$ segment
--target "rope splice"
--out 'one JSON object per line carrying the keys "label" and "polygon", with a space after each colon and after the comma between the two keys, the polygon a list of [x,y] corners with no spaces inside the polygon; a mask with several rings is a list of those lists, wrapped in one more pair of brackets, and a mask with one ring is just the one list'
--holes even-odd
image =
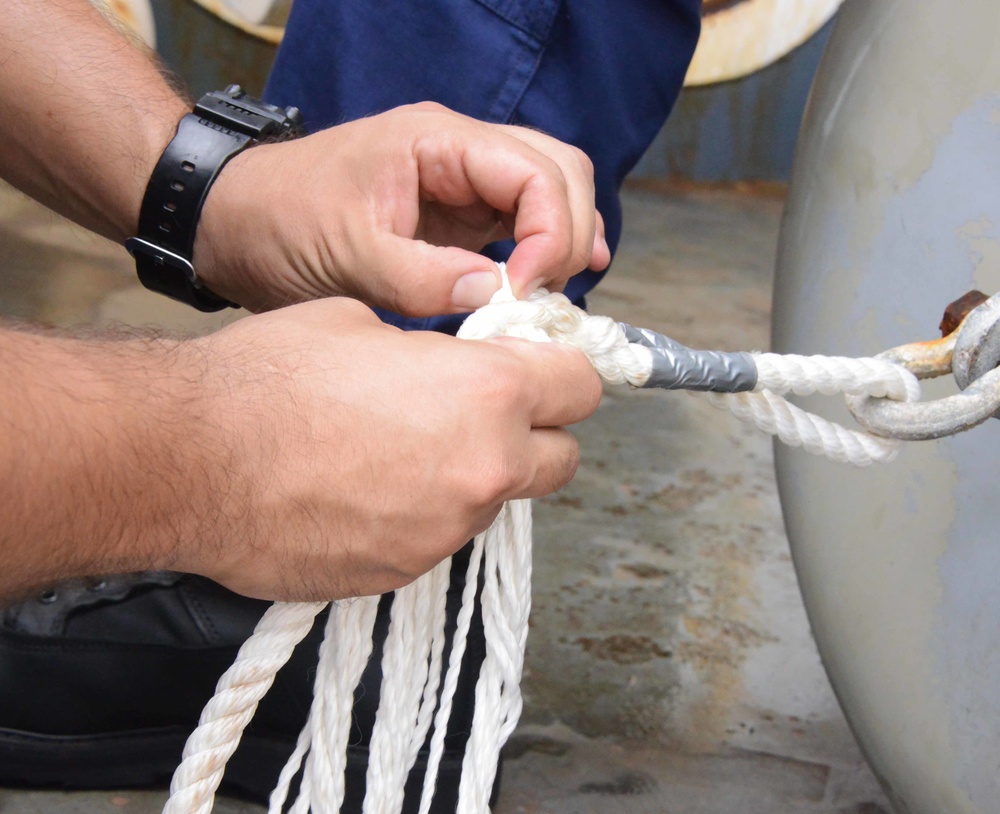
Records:
{"label": "rope splice", "polygon": [[833,460],[861,466],[893,460],[901,446],[899,441],[847,428],[791,404],[783,396],[838,393],[913,402],[920,398],[919,382],[906,368],[882,359],[789,355],[695,350],[654,331],[616,322],[607,317],[590,315],[572,304],[564,295],[539,289],[523,302],[515,299],[508,285],[490,303],[469,317],[459,335],[473,339],[495,336],[499,325],[508,335],[572,345],[585,353],[605,382],[708,393],[714,406],[728,408],[733,414],[790,444]]}

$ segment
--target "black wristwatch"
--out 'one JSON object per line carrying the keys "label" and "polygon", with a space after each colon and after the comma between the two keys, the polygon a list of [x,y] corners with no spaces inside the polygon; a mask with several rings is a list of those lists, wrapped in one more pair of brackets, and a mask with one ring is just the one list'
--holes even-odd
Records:
{"label": "black wristwatch", "polygon": [[280,108],[249,97],[238,85],[231,85],[223,91],[213,91],[202,97],[192,112],[181,119],[175,135],[152,172],[140,210],[138,235],[125,241],[125,246],[135,259],[139,279],[145,287],[208,312],[239,306],[207,290],[202,284],[192,264],[193,249],[199,216],[211,186],[226,163],[234,156],[259,141],[296,134],[301,125],[301,115],[297,108]]}

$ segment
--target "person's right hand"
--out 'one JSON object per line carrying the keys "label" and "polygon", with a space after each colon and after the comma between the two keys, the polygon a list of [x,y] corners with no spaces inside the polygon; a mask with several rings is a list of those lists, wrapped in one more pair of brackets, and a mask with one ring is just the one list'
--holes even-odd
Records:
{"label": "person's right hand", "polygon": [[584,354],[568,348],[509,339],[468,341],[426,332],[405,333],[383,324],[363,305],[347,299],[329,299],[293,306],[242,320],[182,350],[204,369],[208,390],[202,430],[206,471],[216,467],[219,489],[205,489],[202,503],[190,513],[203,526],[188,533],[191,543],[169,567],[207,576],[239,592],[268,599],[312,600],[381,593],[413,581],[489,525],[506,499],[538,497],[559,489],[573,477],[578,463],[578,443],[563,426],[585,419],[600,401],[601,383]]}
{"label": "person's right hand", "polygon": [[236,156],[220,174],[207,199],[198,228],[193,263],[210,289],[256,312],[324,296],[345,295],[413,317],[470,311],[485,304],[502,283],[494,262],[477,252],[492,241],[513,236],[517,243],[506,265],[515,295],[522,299],[540,285],[560,291],[571,276],[586,269],[601,270],[611,261],[602,218],[595,208],[593,166],[583,151],[529,128],[483,123],[428,102],[347,123],[290,142],[258,146]]}

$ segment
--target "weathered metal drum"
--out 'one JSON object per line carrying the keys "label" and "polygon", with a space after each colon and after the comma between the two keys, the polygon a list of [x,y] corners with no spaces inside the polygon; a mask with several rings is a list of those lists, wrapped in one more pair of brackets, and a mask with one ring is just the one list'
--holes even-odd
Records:
{"label": "weathered metal drum", "polygon": [[[869,355],[902,342],[933,337],[946,303],[973,287],[991,294],[1000,290],[1000,6],[993,0],[922,0],[918,2],[850,0],[842,8],[812,92],[799,145],[781,240],[775,298],[773,346],[781,352]],[[865,471],[851,470],[795,450],[777,450],[778,477],[788,532],[811,623],[828,673],[859,741],[900,812],[911,814],[994,814],[1000,810],[1000,506],[1000,421],[992,419],[966,434],[946,440],[909,445],[895,463]],[[846,415],[828,407],[831,418]]]}

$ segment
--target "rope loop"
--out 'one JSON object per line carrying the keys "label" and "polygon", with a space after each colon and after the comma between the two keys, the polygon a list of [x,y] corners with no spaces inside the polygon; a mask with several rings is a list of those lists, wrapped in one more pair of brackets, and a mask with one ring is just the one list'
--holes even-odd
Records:
{"label": "rope loop", "polygon": [[874,394],[859,394],[848,397],[848,407],[859,424],[873,434],[911,441],[936,439],[965,431],[1000,413],[1000,370],[996,366],[1000,353],[1000,294],[994,294],[966,315],[955,330],[941,339],[899,346],[881,353],[877,358],[906,368],[922,379],[953,373],[961,392],[934,401],[899,404],[876,398]]}
{"label": "rope loop", "polygon": [[818,393],[825,395],[844,393],[848,398],[871,397],[902,402],[919,401],[921,390],[917,377],[900,365],[884,359],[786,355],[763,353],[754,355],[758,370],[758,381],[754,392],[733,394],[712,401],[717,406],[727,406],[733,414],[776,436],[785,443],[838,462],[862,466],[889,462],[897,456],[902,446],[900,441],[844,427],[790,403],[781,397],[789,392],[802,396]]}

